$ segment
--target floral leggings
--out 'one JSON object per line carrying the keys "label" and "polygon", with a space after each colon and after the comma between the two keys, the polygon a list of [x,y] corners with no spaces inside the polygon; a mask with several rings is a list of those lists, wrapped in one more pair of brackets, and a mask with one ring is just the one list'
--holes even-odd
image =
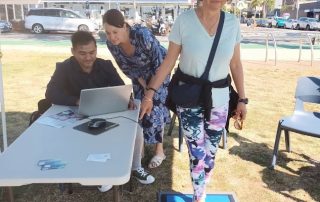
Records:
{"label": "floral leggings", "polygon": [[195,108],[187,108],[177,107],[178,114],[180,121],[180,126],[185,138],[187,144],[189,155],[191,176],[194,193],[193,200],[197,200],[205,198],[205,190],[206,184],[208,184],[214,167],[214,163],[215,157],[221,137],[224,132],[224,128],[226,123],[228,111],[228,104],[221,107],[211,109],[211,117],[210,121],[205,121],[203,113],[203,109],[201,107]]}

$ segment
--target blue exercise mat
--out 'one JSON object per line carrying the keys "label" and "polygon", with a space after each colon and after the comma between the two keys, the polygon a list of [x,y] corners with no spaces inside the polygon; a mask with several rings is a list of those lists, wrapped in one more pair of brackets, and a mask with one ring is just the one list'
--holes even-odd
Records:
{"label": "blue exercise mat", "polygon": [[[159,196],[158,202],[192,202],[192,194],[173,193],[167,193],[163,192],[163,193],[160,192],[158,196]],[[220,194],[207,194],[206,198],[206,202],[235,202],[235,200],[232,194],[228,193],[224,193]]]}

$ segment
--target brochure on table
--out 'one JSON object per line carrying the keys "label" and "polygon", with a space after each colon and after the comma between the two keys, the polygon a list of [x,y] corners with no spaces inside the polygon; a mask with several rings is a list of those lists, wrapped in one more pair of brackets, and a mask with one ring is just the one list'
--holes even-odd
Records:
{"label": "brochure on table", "polygon": [[69,110],[65,110],[53,115],[41,117],[36,121],[38,123],[50,126],[57,128],[62,128],[66,126],[74,123],[79,120],[86,118],[85,116],[79,114],[71,109],[67,109]]}

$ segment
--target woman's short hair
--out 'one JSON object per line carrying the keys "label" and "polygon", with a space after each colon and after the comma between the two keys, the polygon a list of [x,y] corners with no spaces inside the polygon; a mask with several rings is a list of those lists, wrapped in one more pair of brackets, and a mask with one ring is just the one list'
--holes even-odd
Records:
{"label": "woman's short hair", "polygon": [[124,27],[125,23],[126,25],[125,20],[123,15],[119,10],[115,9],[109,9],[103,16],[103,24],[106,23],[115,27],[120,28]]}
{"label": "woman's short hair", "polygon": [[94,43],[96,47],[96,41],[92,34],[90,32],[84,31],[78,31],[73,34],[72,33],[71,40],[73,49],[74,48],[79,45],[86,45],[90,43],[90,42],[94,42]]}

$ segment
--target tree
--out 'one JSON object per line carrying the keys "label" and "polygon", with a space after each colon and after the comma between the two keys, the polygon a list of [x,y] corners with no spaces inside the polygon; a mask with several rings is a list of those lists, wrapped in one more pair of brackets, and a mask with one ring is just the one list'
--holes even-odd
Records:
{"label": "tree", "polygon": [[282,12],[286,12],[290,11],[294,9],[294,6],[292,5],[283,5],[281,9]]}
{"label": "tree", "polygon": [[263,14],[263,18],[267,17],[266,16],[267,10],[272,10],[274,8],[275,0],[252,0],[251,3],[251,7],[255,7],[254,8],[258,6],[261,6],[262,8]]}

